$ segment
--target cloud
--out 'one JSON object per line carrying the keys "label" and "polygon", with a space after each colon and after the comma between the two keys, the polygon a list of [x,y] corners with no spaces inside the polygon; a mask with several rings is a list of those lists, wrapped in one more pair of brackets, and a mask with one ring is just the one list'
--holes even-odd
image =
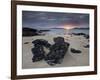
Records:
{"label": "cloud", "polygon": [[23,11],[22,14],[22,25],[25,26],[30,26],[37,27],[35,26],[48,27],[57,26],[61,26],[66,24],[75,26],[88,25],[89,25],[89,14],[85,14],[73,13],[64,13],[50,12],[46,12],[32,11]]}

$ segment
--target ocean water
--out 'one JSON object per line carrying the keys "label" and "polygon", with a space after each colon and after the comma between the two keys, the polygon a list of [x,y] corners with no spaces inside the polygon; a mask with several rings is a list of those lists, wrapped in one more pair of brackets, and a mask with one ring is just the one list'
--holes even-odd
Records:
{"label": "ocean water", "polygon": [[50,31],[45,32],[45,34],[50,35],[55,35],[53,34],[60,35],[65,35],[75,33],[84,33],[88,35],[89,35],[89,29],[72,29],[68,30],[64,29],[50,29]]}

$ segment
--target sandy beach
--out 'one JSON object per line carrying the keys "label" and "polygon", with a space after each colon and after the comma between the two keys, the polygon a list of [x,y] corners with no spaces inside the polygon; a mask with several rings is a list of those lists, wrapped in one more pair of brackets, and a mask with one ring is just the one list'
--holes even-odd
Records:
{"label": "sandy beach", "polygon": [[[87,39],[81,35],[76,36],[78,35],[45,35],[43,36],[39,36],[25,37],[21,38],[23,39],[22,42],[23,40],[22,45],[22,51],[23,49],[22,56],[22,67],[23,69],[36,68],[43,68],[58,67],[64,67],[79,66],[88,66],[89,64],[89,48],[87,48],[83,47],[89,44],[88,39]],[[34,46],[32,43],[33,40],[39,39],[43,39],[47,40],[50,44],[54,44],[53,39],[54,37],[58,37],[59,36],[64,37],[65,41],[66,42],[70,43],[70,45],[68,51],[65,56],[62,63],[60,64],[56,64],[55,66],[51,66],[47,64],[44,60],[36,62],[32,62],[32,58],[33,54],[32,54],[31,50]],[[72,48],[74,48],[79,50],[83,52],[80,53],[73,53],[69,50]],[[50,51],[45,48],[46,54]]]}

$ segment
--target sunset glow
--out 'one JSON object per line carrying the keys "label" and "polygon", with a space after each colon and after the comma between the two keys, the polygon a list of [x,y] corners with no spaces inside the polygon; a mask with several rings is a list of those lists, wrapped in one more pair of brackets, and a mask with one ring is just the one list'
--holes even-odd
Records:
{"label": "sunset glow", "polygon": [[70,25],[66,25],[65,24],[64,29],[70,30],[68,29],[73,29],[74,27]]}

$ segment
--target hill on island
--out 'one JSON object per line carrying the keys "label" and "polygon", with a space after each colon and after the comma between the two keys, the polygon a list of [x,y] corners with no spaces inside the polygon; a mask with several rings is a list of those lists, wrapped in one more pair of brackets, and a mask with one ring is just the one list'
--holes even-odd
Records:
{"label": "hill on island", "polygon": [[22,28],[22,36],[33,36],[38,35],[38,30],[30,28]]}

